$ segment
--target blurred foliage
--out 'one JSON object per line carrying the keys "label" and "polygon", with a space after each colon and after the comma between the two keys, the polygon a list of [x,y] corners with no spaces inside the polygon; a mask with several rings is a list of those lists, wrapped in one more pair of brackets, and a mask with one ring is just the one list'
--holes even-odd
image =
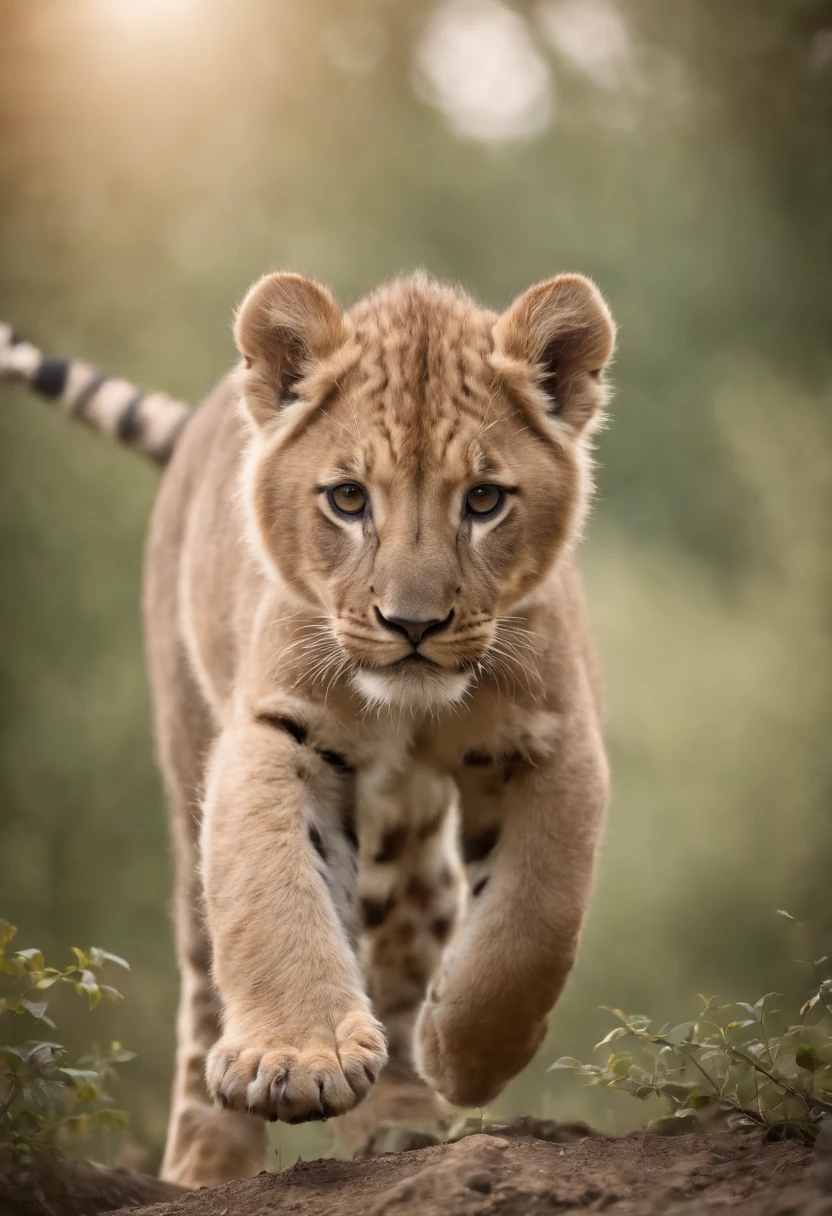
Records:
{"label": "blurred foliage", "polygon": [[596,1053],[605,1048],[603,1064],[586,1064],[572,1057],[560,1057],[546,1071],[566,1070],[588,1079],[588,1084],[631,1094],[641,1101],[661,1098],[671,1113],[651,1119],[646,1130],[662,1134],[679,1134],[723,1115],[728,1129],[762,1129],[767,1140],[793,1138],[814,1145],[824,1128],[832,1129],[832,966],[828,955],[816,957],[811,949],[805,963],[813,975],[813,989],[798,1011],[775,1008],[779,993],[769,992],[754,1002],[718,1003],[719,998],[699,995],[702,1007],[694,1020],[653,1030],[651,1019],[608,1008],[619,1022],[595,1047]]}
{"label": "blurred foliage", "polygon": [[0,1075],[0,1175],[5,1187],[33,1196],[47,1207],[47,1195],[39,1192],[45,1187],[62,1187],[60,1163],[66,1150],[92,1152],[100,1159],[110,1149],[102,1135],[127,1129],[126,1113],[113,1108],[108,1089],[116,1074],[116,1066],[136,1058],[115,1041],[105,1050],[96,1044],[91,1054],[81,1058],[73,1068],[67,1064],[67,1050],[54,1040],[30,1037],[58,1030],[49,1012],[51,999],[42,997],[45,991],[69,988],[84,999],[90,1011],[104,998],[118,1004],[122,996],[114,987],[100,983],[99,972],[109,963],[130,969],[124,960],[97,947],[85,952],[74,946],[75,962],[64,968],[47,967],[41,950],[30,948],[8,952],[17,929],[0,919]]}
{"label": "blurred foliage", "polygon": [[[79,354],[138,381],[197,399],[231,363],[230,312],[252,279],[271,267],[295,268],[330,282],[345,303],[397,271],[423,265],[499,308],[531,281],[565,268],[597,277],[621,326],[612,427],[600,442],[599,502],[582,555],[592,620],[608,677],[614,801],[581,963],[553,1019],[544,1058],[592,1050],[591,1009],[610,999],[678,1024],[696,991],[756,991],[785,986],[790,948],[771,927],[770,908],[781,904],[816,922],[828,919],[832,842],[832,580],[827,545],[832,503],[830,208],[832,201],[832,15],[827,0],[683,0],[540,0],[508,6],[496,0],[247,0],[232,6],[216,0],[0,0],[5,69],[0,76],[0,313],[45,347]],[[140,1139],[156,1154],[163,1138],[174,1029],[175,977],[168,919],[169,868],[162,798],[153,765],[139,626],[141,542],[157,481],[153,471],[19,394],[4,397],[0,421],[0,886],[6,908],[44,944],[103,936],[134,963],[120,1025],[143,1059],[126,1096]],[[508,1088],[495,1111],[581,1117],[615,1128],[634,1121],[604,1088],[554,1093],[536,1062]],[[282,1161],[327,1145],[327,1131],[279,1130]]]}

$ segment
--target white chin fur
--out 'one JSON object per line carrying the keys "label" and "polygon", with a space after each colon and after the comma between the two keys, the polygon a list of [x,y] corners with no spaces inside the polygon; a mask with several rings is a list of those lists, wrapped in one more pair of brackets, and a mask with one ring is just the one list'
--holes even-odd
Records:
{"label": "white chin fur", "polygon": [[471,682],[471,676],[465,673],[453,673],[431,669],[424,671],[415,670],[399,671],[360,670],[353,673],[352,680],[357,689],[370,705],[377,708],[388,707],[413,711],[434,711],[454,705],[462,700]]}

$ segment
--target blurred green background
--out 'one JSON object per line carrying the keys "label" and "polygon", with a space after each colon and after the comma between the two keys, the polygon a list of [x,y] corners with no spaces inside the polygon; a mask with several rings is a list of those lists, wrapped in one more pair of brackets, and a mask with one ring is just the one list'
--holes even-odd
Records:
{"label": "blurred green background", "polygon": [[[586,1055],[610,1024],[602,1002],[674,1020],[695,1013],[697,990],[745,999],[801,982],[782,906],[827,930],[832,902],[832,582],[829,557],[832,496],[832,255],[832,5],[815,0],[544,0],[531,4],[478,0],[37,0],[0,0],[0,315],[47,348],[81,355],[141,383],[198,399],[231,363],[230,313],[252,279],[270,268],[294,268],[328,281],[346,304],[387,276],[421,264],[499,308],[532,281],[566,268],[595,275],[621,326],[612,427],[600,440],[599,503],[582,553],[592,619],[608,676],[614,799],[583,956],[539,1057],[505,1092],[494,1112],[586,1117],[608,1128],[632,1127],[643,1111],[626,1096],[585,1089],[543,1068],[559,1054]],[[22,927],[20,942],[63,956],[69,944],[100,944],[132,960],[122,1008],[96,1010],[96,1034],[115,1034],[142,1057],[126,1069],[118,1100],[134,1112],[134,1158],[154,1166],[164,1132],[176,986],[168,915],[170,868],[163,801],[153,762],[139,624],[140,549],[158,477],[135,457],[69,425],[27,394],[4,392],[0,414],[0,675],[1,685],[0,912]],[[281,1159],[327,1149],[327,1129],[281,1131]],[[88,1017],[70,1013],[70,1032],[89,1037]]]}

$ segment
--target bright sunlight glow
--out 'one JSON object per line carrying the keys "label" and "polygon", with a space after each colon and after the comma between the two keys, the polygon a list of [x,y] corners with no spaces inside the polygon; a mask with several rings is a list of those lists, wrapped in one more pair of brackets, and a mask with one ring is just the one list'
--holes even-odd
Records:
{"label": "bright sunlight glow", "polygon": [[196,11],[198,0],[94,0],[95,7],[100,14],[125,32],[140,35],[149,35],[160,34],[181,23]]}

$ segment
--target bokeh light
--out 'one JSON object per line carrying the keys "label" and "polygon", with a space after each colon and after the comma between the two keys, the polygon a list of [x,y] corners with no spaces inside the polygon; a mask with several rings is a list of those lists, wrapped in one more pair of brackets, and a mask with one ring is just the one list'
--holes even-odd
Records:
{"label": "bokeh light", "polygon": [[513,9],[497,0],[446,0],[432,15],[416,51],[416,80],[420,93],[441,110],[460,134],[483,141],[500,141],[534,136],[545,128],[553,113],[553,83],[550,68],[536,47],[525,22]]}

